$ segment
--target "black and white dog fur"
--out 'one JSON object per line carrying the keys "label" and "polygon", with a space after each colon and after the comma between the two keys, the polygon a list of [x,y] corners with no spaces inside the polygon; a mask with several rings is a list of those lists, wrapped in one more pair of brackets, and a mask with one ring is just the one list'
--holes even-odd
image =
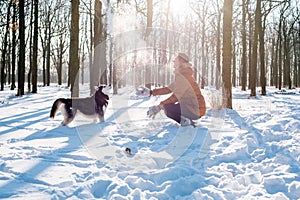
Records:
{"label": "black and white dog fur", "polygon": [[104,107],[107,107],[109,98],[108,95],[104,94],[102,90],[106,86],[95,86],[96,91],[95,94],[90,97],[82,98],[60,98],[56,100],[53,104],[50,114],[50,118],[54,118],[59,108],[61,107],[61,110],[64,117],[64,120],[62,121],[62,125],[67,125],[71,122],[72,122],[78,111],[84,115],[97,119],[101,122],[105,121],[104,120]]}

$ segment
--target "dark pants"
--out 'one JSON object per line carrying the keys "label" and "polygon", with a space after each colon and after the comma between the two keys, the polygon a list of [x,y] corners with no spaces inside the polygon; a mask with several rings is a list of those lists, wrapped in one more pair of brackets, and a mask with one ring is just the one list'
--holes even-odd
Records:
{"label": "dark pants", "polygon": [[200,116],[198,116],[193,113],[183,106],[182,106],[178,103],[174,104],[168,104],[164,105],[164,111],[167,117],[168,117],[174,120],[179,123],[180,123],[181,119],[181,116],[183,116],[192,120],[196,120],[200,118]]}

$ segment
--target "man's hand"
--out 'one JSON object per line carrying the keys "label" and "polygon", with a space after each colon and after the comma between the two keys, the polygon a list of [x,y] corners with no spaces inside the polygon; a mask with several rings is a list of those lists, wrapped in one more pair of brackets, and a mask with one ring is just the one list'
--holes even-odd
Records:
{"label": "man's hand", "polygon": [[151,106],[147,112],[148,117],[154,119],[157,113],[160,112],[161,109],[160,106]]}

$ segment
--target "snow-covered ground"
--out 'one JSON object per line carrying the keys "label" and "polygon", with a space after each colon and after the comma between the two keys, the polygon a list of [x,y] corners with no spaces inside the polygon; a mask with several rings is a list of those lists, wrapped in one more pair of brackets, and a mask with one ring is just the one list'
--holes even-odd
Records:
{"label": "snow-covered ground", "polygon": [[[0,93],[0,198],[17,199],[179,199],[300,199],[300,96],[299,89],[276,93],[276,88],[268,88],[268,96],[254,98],[249,98],[249,91],[243,92],[238,88],[233,88],[233,102],[234,110],[213,110],[209,108],[206,116],[200,119],[197,128],[187,127],[180,127],[160,113],[154,120],[147,118],[146,113],[149,106],[156,104],[160,101],[159,97],[136,99],[132,98],[134,91],[127,88],[120,91],[118,95],[109,94],[111,100],[107,109],[104,123],[94,123],[90,120],[80,116],[67,127],[61,126],[62,115],[60,113],[54,120],[50,120],[49,115],[52,104],[57,97],[69,97],[69,89],[57,86],[39,87],[39,93],[15,97],[16,91],[5,90]],[[88,94],[88,87],[84,86],[81,91],[83,96]],[[126,153],[125,148],[130,148],[132,154]],[[209,98],[208,91],[202,91]]]}

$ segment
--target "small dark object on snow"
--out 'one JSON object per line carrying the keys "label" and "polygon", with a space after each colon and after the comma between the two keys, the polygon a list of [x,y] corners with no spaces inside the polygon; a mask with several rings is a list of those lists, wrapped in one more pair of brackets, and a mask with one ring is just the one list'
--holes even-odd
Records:
{"label": "small dark object on snow", "polygon": [[128,154],[131,154],[131,149],[127,147],[125,150]]}

